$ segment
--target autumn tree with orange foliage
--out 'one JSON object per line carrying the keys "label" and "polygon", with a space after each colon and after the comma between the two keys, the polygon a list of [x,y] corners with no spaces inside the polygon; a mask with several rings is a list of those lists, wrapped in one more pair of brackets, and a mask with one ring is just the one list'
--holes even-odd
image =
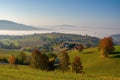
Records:
{"label": "autumn tree with orange foliage", "polygon": [[15,65],[15,63],[16,59],[14,55],[11,55],[9,58],[9,62],[11,65]]}
{"label": "autumn tree with orange foliage", "polygon": [[99,49],[101,53],[102,56],[104,57],[108,57],[109,54],[113,51],[114,51],[114,48],[113,41],[112,37],[106,37],[102,39],[101,38],[99,45]]}

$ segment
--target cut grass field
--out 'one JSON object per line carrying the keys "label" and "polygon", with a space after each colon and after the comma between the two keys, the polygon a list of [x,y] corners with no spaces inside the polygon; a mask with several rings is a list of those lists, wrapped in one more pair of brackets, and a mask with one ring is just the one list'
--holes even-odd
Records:
{"label": "cut grass field", "polygon": [[[120,46],[116,46],[115,48],[115,52],[108,57],[110,58],[103,58],[101,57],[99,52],[97,48],[91,48],[83,50],[83,52],[80,52],[80,53],[74,50],[70,51],[69,52],[70,59],[71,63],[73,61],[73,57],[76,55],[80,55],[83,67],[83,72],[84,70],[85,74],[77,74],[77,75],[71,71],[70,71],[63,73],[62,72],[57,70],[53,72],[47,72],[43,71],[43,73],[41,70],[37,70],[33,69],[28,66],[24,66],[18,65],[18,67],[11,67],[10,65],[6,64],[0,64],[0,80],[120,80]],[[1,49],[0,51],[1,53]]]}

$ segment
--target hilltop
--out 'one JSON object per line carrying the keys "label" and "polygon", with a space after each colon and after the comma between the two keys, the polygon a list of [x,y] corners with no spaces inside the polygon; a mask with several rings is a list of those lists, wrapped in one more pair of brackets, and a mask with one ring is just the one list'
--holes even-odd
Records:
{"label": "hilltop", "polygon": [[37,28],[35,27],[22,24],[11,21],[5,20],[0,20],[0,30],[40,30],[40,28]]}

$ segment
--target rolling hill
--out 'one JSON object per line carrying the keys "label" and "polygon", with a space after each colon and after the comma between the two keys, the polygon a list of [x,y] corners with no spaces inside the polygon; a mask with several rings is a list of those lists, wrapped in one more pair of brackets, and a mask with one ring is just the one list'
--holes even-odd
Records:
{"label": "rolling hill", "polygon": [[[10,65],[6,64],[2,65],[1,63],[0,68],[0,80],[22,80],[20,79],[25,80],[27,79],[32,80],[47,80],[45,79],[50,80],[120,80],[120,68],[119,70],[120,64],[120,56],[117,56],[120,55],[120,46],[115,46],[115,54],[112,54],[108,57],[110,58],[103,58],[101,57],[99,52],[97,48],[90,48],[83,50],[84,51],[80,53],[74,50],[70,51],[69,50],[70,62],[74,61],[73,60],[73,58],[75,55],[79,55],[81,58],[82,64],[84,69],[83,69],[85,72],[85,74],[79,74],[77,75],[71,71],[65,72],[64,75],[61,71],[57,70],[53,72],[50,72],[38,70],[33,69],[28,66],[23,66],[19,65],[18,67],[10,67]],[[6,49],[6,53],[5,55],[11,54],[13,53],[9,53],[8,49],[7,51]],[[3,52],[1,49],[0,52],[2,54],[1,52]],[[13,52],[14,54],[14,51]],[[117,54],[116,53],[117,51]],[[20,75],[22,76],[19,76]]]}
{"label": "rolling hill", "polygon": [[93,47],[98,45],[100,39],[95,37],[90,36],[78,35],[72,34],[56,33],[46,33],[42,34],[37,34],[29,35],[17,36],[1,35],[0,36],[0,44],[1,48],[3,48],[2,45],[10,45],[12,43],[16,45],[20,45],[22,47],[28,47],[32,46],[33,47],[37,46],[41,46],[45,44],[49,44],[48,43],[52,45],[57,44],[62,42],[67,43],[80,43],[86,46],[90,46]]}
{"label": "rolling hill", "polygon": [[42,29],[31,26],[26,25],[14,22],[6,20],[0,20],[0,30],[40,30]]}

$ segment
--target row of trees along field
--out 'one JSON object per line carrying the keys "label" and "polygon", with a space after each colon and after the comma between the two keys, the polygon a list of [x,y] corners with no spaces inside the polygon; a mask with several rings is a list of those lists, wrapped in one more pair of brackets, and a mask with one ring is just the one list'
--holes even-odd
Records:
{"label": "row of trees along field", "polygon": [[16,58],[14,55],[11,55],[9,58],[9,62],[12,66],[13,65],[17,66],[17,64],[22,64],[26,65],[26,64],[30,63],[28,64],[33,68],[38,70],[47,71],[55,71],[53,70],[58,69],[62,71],[63,73],[69,70],[70,68],[69,66],[71,65],[72,66],[72,70],[77,73],[81,73],[81,72],[83,73],[82,69],[83,69],[80,58],[80,56],[76,56],[75,55],[74,60],[71,64],[69,60],[70,57],[68,55],[67,50],[63,50],[61,53],[61,56],[58,57],[58,56],[52,53],[53,54],[47,55],[45,54],[40,51],[41,50],[35,49],[32,53],[31,61],[30,59],[28,62],[28,63],[26,62],[25,62],[27,58],[25,54],[23,52],[19,55],[20,56]]}
{"label": "row of trees along field", "polygon": [[22,51],[18,56],[14,56],[13,54],[9,57],[8,62],[12,65],[16,65],[17,67],[17,64],[24,65],[29,65],[30,63],[30,57],[26,55],[27,54]]}
{"label": "row of trees along field", "polygon": [[[71,58],[68,56],[68,52],[67,52],[69,49],[62,50],[60,55],[52,53],[52,52],[48,54],[44,53],[44,51],[40,51],[39,49],[34,49],[31,56],[28,57],[24,52],[20,52],[22,53],[20,55],[16,57],[17,56],[11,55],[9,58],[9,63],[12,65],[16,65],[17,67],[17,64],[28,65],[29,65],[33,68],[38,69],[45,71],[55,71],[53,70],[58,69],[62,71],[63,72],[65,72],[69,70],[70,68],[69,66],[71,65],[73,71],[77,73],[84,73],[83,70],[83,65],[82,67],[80,56],[75,55],[73,62],[71,64],[69,60]],[[113,39],[110,37],[106,37],[102,39],[101,38],[99,45],[99,50],[102,56],[104,57],[108,57],[111,52],[112,54],[112,51],[114,51]],[[72,48],[78,50],[80,53],[84,48],[85,47],[81,44],[78,45],[76,45],[76,46]]]}

